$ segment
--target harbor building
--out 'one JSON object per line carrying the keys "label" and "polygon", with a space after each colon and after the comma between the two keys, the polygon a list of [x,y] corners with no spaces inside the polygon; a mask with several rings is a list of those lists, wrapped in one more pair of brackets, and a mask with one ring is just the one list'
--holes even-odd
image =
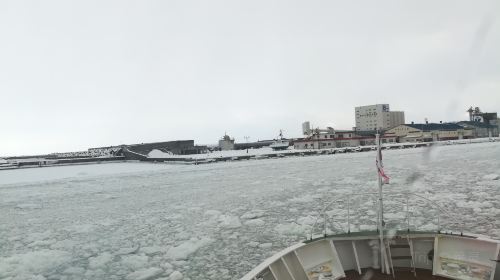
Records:
{"label": "harbor building", "polygon": [[390,126],[388,127],[394,127],[405,123],[405,118],[404,111],[391,111],[389,112]]}
{"label": "harbor building", "polygon": [[194,145],[194,140],[177,140],[175,141],[159,142],[149,143],[145,143],[129,145],[124,145],[124,150],[128,150],[130,152],[141,155],[147,155],[153,150],[159,150],[163,152],[178,155],[199,154],[206,153],[208,149],[207,146]]}
{"label": "harbor building", "polygon": [[384,130],[405,123],[404,111],[390,111],[389,104],[377,104],[375,105],[371,105],[365,106],[355,107],[355,124],[356,130],[365,131]]}
{"label": "harbor building", "polygon": [[[338,148],[353,147],[375,145],[375,131],[338,130],[335,130],[330,127],[325,129],[313,129],[310,136],[306,137],[306,138],[294,140],[294,149],[319,149]],[[385,134],[381,136],[382,143],[396,143],[396,135]]]}
{"label": "harbor building", "polygon": [[480,122],[493,125],[498,125],[498,116],[496,112],[482,112],[480,108],[478,107],[473,108],[472,105],[467,111],[469,114],[469,121]]}
{"label": "harbor building", "polygon": [[235,148],[235,142],[234,138],[230,138],[226,133],[219,141],[218,145],[220,150],[224,151],[227,150],[234,150]]}
{"label": "harbor building", "polygon": [[427,142],[451,140],[474,138],[472,129],[469,129],[454,123],[424,123],[418,124],[412,123],[410,124],[405,124],[399,125],[390,129],[384,133],[387,134],[396,136],[399,142]]}
{"label": "harbor building", "polygon": [[488,124],[483,122],[473,121],[462,121],[457,123],[459,125],[465,128],[466,129],[471,129],[473,130],[472,134],[474,138],[493,137],[499,137],[499,129],[498,125]]}
{"label": "harbor building", "polygon": [[482,112],[480,108],[471,106],[467,111],[469,114],[469,121],[464,121],[457,123],[464,127],[474,129],[474,137],[498,137],[500,128],[500,120],[498,116],[497,112]]}

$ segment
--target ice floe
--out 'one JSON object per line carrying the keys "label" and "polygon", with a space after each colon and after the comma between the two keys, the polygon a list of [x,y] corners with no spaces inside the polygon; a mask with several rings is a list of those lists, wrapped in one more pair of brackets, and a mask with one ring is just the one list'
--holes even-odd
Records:
{"label": "ice floe", "polygon": [[94,269],[103,267],[108,263],[112,261],[113,257],[110,253],[106,252],[99,254],[98,256],[89,258],[89,268]]}
{"label": "ice floe", "polygon": [[131,273],[126,276],[126,280],[148,280],[155,279],[155,278],[163,273],[163,270],[160,268],[145,268],[137,270]]}
{"label": "ice floe", "polygon": [[485,180],[498,180],[500,179],[500,175],[496,174],[490,174],[486,175],[482,178]]}
{"label": "ice floe", "polygon": [[203,237],[204,238],[193,238],[180,244],[177,246],[171,248],[166,252],[166,256],[171,259],[178,260],[187,259],[187,257],[191,254],[195,252],[200,248],[209,244],[213,242],[213,240],[212,239]]}
{"label": "ice floe", "polygon": [[220,215],[219,218],[220,226],[224,228],[233,229],[238,228],[242,226],[240,219],[236,216],[228,215]]}
{"label": "ice floe", "polygon": [[250,219],[252,220],[248,220],[243,223],[247,226],[256,227],[264,226],[265,225],[265,221],[261,219]]}
{"label": "ice floe", "polygon": [[[322,234],[325,224],[327,233],[347,231],[346,197],[350,194],[363,194],[376,191],[373,152],[328,156],[287,158],[255,161],[243,161],[194,166],[134,163],[108,164],[5,171],[0,173],[0,278],[5,279],[186,279],[228,280],[237,279],[275,252],[303,239],[310,233],[319,212],[328,204],[326,224],[322,217],[318,219],[314,234]],[[391,184],[383,186],[386,192],[415,192],[442,206],[448,212],[439,220],[443,229],[459,226],[467,231],[500,238],[500,180],[496,179],[500,165],[500,145],[495,143],[471,145],[452,145],[433,149],[431,158],[424,156],[421,150],[391,150],[384,153],[386,171],[391,177]],[[350,230],[374,230],[376,216],[374,197],[360,197],[350,199]],[[418,205],[414,202],[409,208],[411,213],[411,229],[437,230],[437,213],[429,204]],[[385,218],[390,229],[406,224],[401,203],[404,199],[386,200]]]}
{"label": "ice floe", "polygon": [[17,254],[7,257],[0,258],[0,278],[17,277],[25,278],[30,278],[38,275],[42,276],[46,275],[50,275],[56,270],[71,261],[71,255],[69,252],[58,250],[50,250],[44,249],[37,251],[33,251]]}
{"label": "ice floe", "polygon": [[172,280],[181,280],[183,279],[183,275],[182,273],[178,271],[176,271],[172,272],[169,276],[169,279]]}

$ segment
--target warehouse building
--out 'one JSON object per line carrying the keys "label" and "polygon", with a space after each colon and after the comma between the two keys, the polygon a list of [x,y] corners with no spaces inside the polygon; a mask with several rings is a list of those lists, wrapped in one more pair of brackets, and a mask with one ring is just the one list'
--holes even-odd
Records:
{"label": "warehouse building", "polygon": [[[312,135],[302,139],[298,139],[294,141],[294,149],[319,149],[338,148],[353,147],[375,145],[375,131],[366,131],[344,130],[334,130],[331,128],[322,130],[318,129],[314,130]],[[388,134],[383,134],[381,138],[382,143],[396,143],[396,136]]]}
{"label": "warehouse building", "polygon": [[466,129],[470,129],[474,131],[472,133],[474,138],[491,137],[498,137],[499,135],[499,126],[477,121],[464,121],[456,123]]}
{"label": "warehouse building", "polygon": [[124,146],[129,151],[138,154],[143,155],[147,155],[153,150],[159,150],[163,152],[179,155],[199,154],[208,152],[207,146],[194,145],[194,140],[177,140],[175,141],[159,142],[149,143],[145,143],[129,145]]}
{"label": "warehouse building", "polygon": [[454,123],[426,123],[416,124],[413,123],[409,124],[401,124],[386,131],[386,134],[394,135],[398,140],[398,142],[427,142],[438,141],[453,140],[474,138],[472,129],[469,129]]}

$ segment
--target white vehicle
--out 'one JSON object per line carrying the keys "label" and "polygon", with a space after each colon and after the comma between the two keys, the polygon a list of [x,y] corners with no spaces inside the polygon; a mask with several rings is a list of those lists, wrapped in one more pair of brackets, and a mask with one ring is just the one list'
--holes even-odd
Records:
{"label": "white vehicle", "polygon": [[362,148],[358,146],[358,147],[349,148],[351,149],[349,150],[355,152],[359,152],[363,149]]}
{"label": "white vehicle", "polygon": [[266,159],[269,157],[266,155],[258,155],[254,156],[254,159]]}
{"label": "white vehicle", "polygon": [[[352,280],[409,279],[432,280],[447,279],[470,280],[500,280],[500,241],[483,236],[452,229],[452,225],[459,226],[460,222],[453,218],[453,214],[435,202],[419,194],[388,192],[382,192],[383,179],[387,178],[383,170],[381,152],[377,154],[378,192],[368,193],[354,193],[334,198],[323,209],[313,225],[306,240],[293,245],[270,257],[245,275],[241,280],[334,280],[347,278]],[[362,202],[373,200],[376,211],[370,210],[371,214],[363,218],[363,223],[367,223],[371,217],[373,228],[355,231],[352,225],[362,221],[351,221],[351,213],[357,210],[353,204],[357,197]],[[420,211],[429,212],[430,216],[435,217],[434,228],[420,228],[418,214],[424,214],[416,209],[424,204]],[[346,213],[344,219],[334,219],[333,214]],[[384,210],[384,196],[392,203]],[[340,205],[346,206],[344,211],[332,209]],[[381,143],[377,140],[379,152]],[[443,223],[447,219],[452,222]],[[366,195],[372,199],[366,200]]]}

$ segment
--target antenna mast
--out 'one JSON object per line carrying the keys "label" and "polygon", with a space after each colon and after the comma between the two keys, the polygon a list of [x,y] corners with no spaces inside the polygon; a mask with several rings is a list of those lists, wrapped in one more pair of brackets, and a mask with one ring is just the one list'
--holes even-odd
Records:
{"label": "antenna mast", "polygon": [[382,175],[380,172],[382,162],[381,153],[381,144],[379,131],[377,129],[376,135],[376,139],[375,139],[377,147],[377,151],[376,164],[378,179],[378,189],[379,187],[378,194],[378,227],[380,247],[380,252],[381,256],[380,260],[381,264],[381,272],[389,274],[389,269],[387,266],[387,258],[384,239],[384,231],[383,206],[383,198],[382,185],[383,187]]}

